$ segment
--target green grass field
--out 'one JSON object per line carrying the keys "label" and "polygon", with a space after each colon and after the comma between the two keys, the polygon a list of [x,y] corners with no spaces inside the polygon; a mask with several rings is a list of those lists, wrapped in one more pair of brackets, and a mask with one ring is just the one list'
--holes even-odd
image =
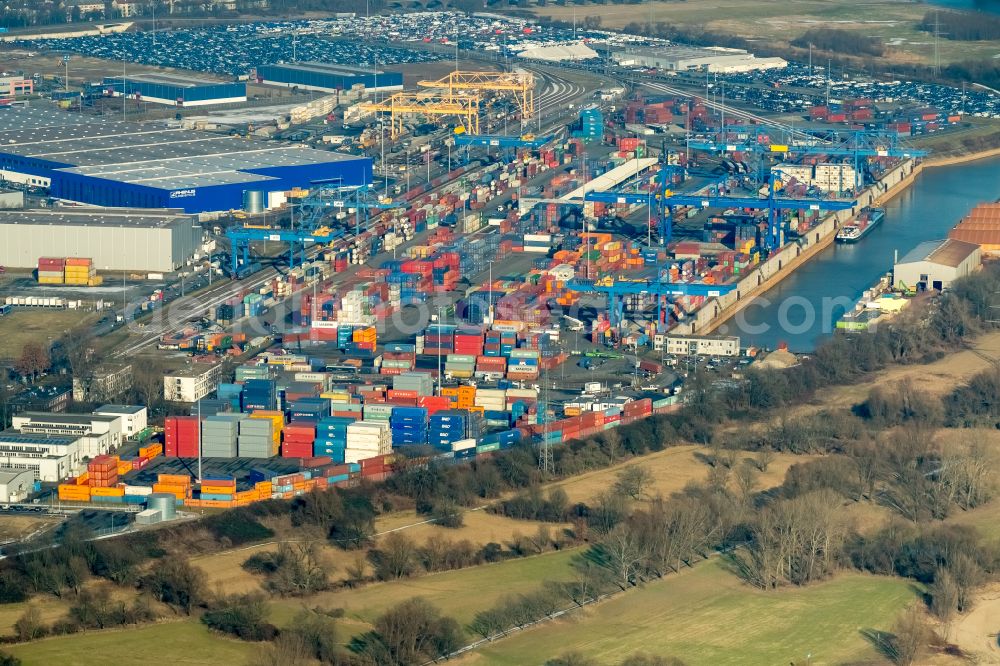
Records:
{"label": "green grass field", "polygon": [[[413,579],[371,585],[353,590],[345,590],[317,595],[308,600],[309,607],[344,608],[348,618],[366,626],[389,608],[414,597],[423,597],[464,626],[472,620],[477,612],[490,607],[505,594],[534,591],[544,580],[567,580],[571,577],[570,560],[579,551],[574,549],[494,564],[430,575]],[[272,622],[279,626],[286,624],[302,606],[302,602],[294,599],[277,599],[272,604]]]}
{"label": "green grass field", "polygon": [[168,663],[173,666],[215,664],[244,665],[259,648],[256,644],[237,641],[211,634],[203,625],[192,621],[180,621],[122,630],[104,631],[47,639],[23,645],[5,646],[5,650],[20,658],[25,666],[45,666],[56,664],[63,666],[105,666],[109,664]]}
{"label": "green grass field", "polygon": [[898,613],[917,598],[907,581],[848,573],[826,582],[804,588],[786,588],[773,592],[758,592],[724,571],[718,560],[616,597],[592,609],[563,620],[517,634],[458,661],[463,665],[517,666],[539,664],[572,648],[605,664],[614,664],[635,651],[680,658],[689,665],[711,665],[770,666],[804,661],[808,653],[815,666],[877,657],[858,631],[867,628],[888,628]]}

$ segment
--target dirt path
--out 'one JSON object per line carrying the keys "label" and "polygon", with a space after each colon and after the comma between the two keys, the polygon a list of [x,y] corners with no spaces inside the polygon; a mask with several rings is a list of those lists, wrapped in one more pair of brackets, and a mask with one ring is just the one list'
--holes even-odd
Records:
{"label": "dirt path", "polygon": [[979,594],[971,612],[958,619],[952,630],[951,640],[970,656],[973,663],[982,664],[1000,664],[1000,644],[998,644],[998,631],[1000,631],[1000,584],[995,583],[988,586]]}

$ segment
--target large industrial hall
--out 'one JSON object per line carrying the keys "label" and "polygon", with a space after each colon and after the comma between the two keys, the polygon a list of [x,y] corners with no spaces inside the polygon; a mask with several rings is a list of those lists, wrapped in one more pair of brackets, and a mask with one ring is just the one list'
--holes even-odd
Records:
{"label": "large industrial hall", "polygon": [[187,214],[241,209],[245,191],[259,191],[264,195],[306,186],[315,181],[338,181],[347,186],[365,185],[372,182],[372,161],[367,158],[296,146],[207,134],[152,124],[141,124],[69,114],[54,114],[45,109],[26,107],[5,109],[0,114],[0,176],[7,180],[48,188],[54,198],[102,206],[157,208],[182,208]]}

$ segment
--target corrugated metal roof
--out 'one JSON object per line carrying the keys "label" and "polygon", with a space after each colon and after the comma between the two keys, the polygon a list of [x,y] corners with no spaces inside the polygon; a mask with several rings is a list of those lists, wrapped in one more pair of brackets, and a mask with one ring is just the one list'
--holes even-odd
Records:
{"label": "corrugated metal roof", "polygon": [[1000,203],[985,203],[978,206],[969,213],[949,234],[949,238],[956,240],[983,245],[1000,245]]}
{"label": "corrugated metal roof", "polygon": [[927,261],[944,266],[957,267],[979,248],[977,244],[957,240],[945,239],[926,241],[921,243],[905,255],[898,261],[897,265]]}
{"label": "corrugated metal roof", "polygon": [[[4,210],[0,225],[46,225],[95,227],[103,225],[111,227],[134,228],[168,228],[182,220],[188,225],[195,225],[195,218],[178,209],[85,209],[57,208],[53,209],[28,209]],[[115,371],[121,368],[114,368],[110,371]]]}
{"label": "corrugated metal roof", "polygon": [[28,107],[0,110],[0,153],[49,161],[67,165],[62,171],[120,182],[138,184],[168,190],[269,181],[271,177],[247,172],[266,168],[310,166],[361,158],[350,155],[269,141],[226,137],[150,124],[124,122]]}

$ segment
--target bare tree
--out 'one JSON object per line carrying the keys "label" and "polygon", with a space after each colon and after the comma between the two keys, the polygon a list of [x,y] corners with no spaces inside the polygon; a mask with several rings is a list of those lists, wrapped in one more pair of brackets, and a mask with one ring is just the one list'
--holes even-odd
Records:
{"label": "bare tree", "polygon": [[620,433],[614,429],[603,432],[603,439],[605,443],[605,447],[610,460],[611,465],[615,464],[620,454],[622,447],[622,439]]}
{"label": "bare tree", "polygon": [[775,458],[775,452],[767,446],[763,446],[755,453],[755,463],[760,472],[765,473]]}
{"label": "bare tree", "polygon": [[933,583],[928,587],[931,598],[930,610],[943,622],[947,624],[954,615],[958,608],[959,589],[951,573],[945,568],[939,568],[935,573]]}
{"label": "bare tree", "polygon": [[962,508],[967,510],[981,505],[990,500],[993,494],[992,464],[986,451],[980,442],[974,440],[957,453],[944,457],[941,464],[941,480],[950,490],[950,498]]}
{"label": "bare tree", "polygon": [[14,624],[15,634],[20,641],[28,641],[37,639],[46,635],[47,629],[41,618],[41,615],[37,607],[30,604],[23,614]]}
{"label": "bare tree", "polygon": [[647,489],[655,480],[652,474],[647,467],[640,465],[630,465],[618,473],[614,488],[615,491],[634,500],[640,500],[645,494]]}
{"label": "bare tree", "polygon": [[837,494],[825,489],[775,503],[761,512],[751,530],[752,538],[746,548],[731,555],[745,581],[763,589],[773,589],[785,583],[800,585],[828,576],[836,567],[836,559],[847,533],[847,526],[842,519]]}
{"label": "bare tree", "polygon": [[757,485],[757,470],[753,464],[747,461],[745,463],[738,466],[735,471],[735,479],[740,500],[746,505],[749,505],[755,489]]}
{"label": "bare tree", "polygon": [[372,551],[371,556],[375,566],[376,576],[382,580],[397,579],[409,576],[416,572],[419,566],[419,559],[416,545],[406,536],[398,532],[392,532],[384,537],[376,550]]}
{"label": "bare tree", "polygon": [[51,362],[48,351],[40,344],[36,342],[28,342],[22,348],[21,354],[14,364],[14,369],[18,374],[32,382],[43,372],[49,368]]}
{"label": "bare tree", "polygon": [[636,576],[647,554],[642,539],[635,527],[627,523],[622,523],[616,526],[601,539],[596,549],[601,562],[604,566],[614,573],[620,588],[624,590],[635,582]]}
{"label": "bare tree", "polygon": [[141,363],[133,363],[133,391],[140,404],[147,406],[152,411],[157,406],[163,403],[164,399],[163,380],[163,369],[157,362],[145,362]]}

